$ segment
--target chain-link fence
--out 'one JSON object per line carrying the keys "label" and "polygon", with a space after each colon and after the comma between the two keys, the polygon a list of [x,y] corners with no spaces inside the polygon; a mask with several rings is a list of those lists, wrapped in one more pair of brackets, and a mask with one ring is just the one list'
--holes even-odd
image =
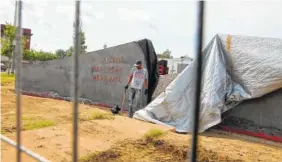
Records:
{"label": "chain-link fence", "polygon": [[[1,140],[17,148],[17,161],[21,162],[21,153],[23,152],[37,160],[41,162],[47,162],[48,160],[33,152],[29,150],[22,146],[21,123],[21,86],[22,52],[21,44],[22,34],[21,30],[22,26],[22,13],[23,1],[16,1],[16,16],[17,18],[15,24],[17,28],[16,33],[15,55],[16,61],[16,83],[15,87],[16,91],[16,142],[15,142],[1,134]],[[78,108],[79,98],[78,94],[79,90],[79,55],[81,51],[79,46],[80,36],[79,29],[81,24],[80,13],[80,1],[75,1],[75,12],[74,39],[74,53],[72,57],[73,61],[73,77],[72,75],[73,83],[72,87],[73,107],[73,127],[72,160],[74,162],[78,161]],[[201,69],[202,63],[201,54],[203,38],[203,32],[204,10],[204,4],[203,0],[198,2],[197,27],[197,37],[196,46],[197,54],[196,59],[198,62],[197,66],[196,81],[197,89],[196,93],[194,109],[193,132],[192,136],[190,161],[195,162],[197,158],[198,124],[199,117],[200,97]]]}

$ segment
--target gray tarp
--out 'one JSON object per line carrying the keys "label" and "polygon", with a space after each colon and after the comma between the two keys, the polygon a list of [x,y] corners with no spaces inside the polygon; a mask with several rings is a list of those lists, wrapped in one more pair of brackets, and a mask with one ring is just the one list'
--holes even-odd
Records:
{"label": "gray tarp", "polygon": [[[199,132],[202,132],[211,127],[220,123],[222,113],[234,107],[241,102],[248,99],[257,98],[276,90],[282,88],[282,39],[235,36],[229,36],[232,41],[227,41],[227,35],[216,35],[204,50],[203,53],[202,86],[201,96],[200,123]],[[174,81],[166,88],[165,92],[161,94],[145,108],[138,111],[134,114],[134,118],[146,121],[165,125],[175,127],[177,132],[192,132],[192,113],[195,90],[195,80],[196,60],[192,64],[182,71]],[[231,46],[230,51],[227,52],[227,46]]]}

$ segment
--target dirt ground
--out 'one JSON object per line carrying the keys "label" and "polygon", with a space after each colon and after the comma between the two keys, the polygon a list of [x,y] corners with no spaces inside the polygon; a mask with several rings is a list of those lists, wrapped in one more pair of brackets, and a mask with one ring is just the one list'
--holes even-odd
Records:
{"label": "dirt ground", "polygon": [[[165,162],[183,161],[189,158],[189,153],[190,135],[180,135],[169,131],[169,129],[162,126],[144,122],[118,115],[114,116],[109,112],[96,107],[81,105],[79,107],[80,116],[79,127],[79,153],[80,161],[87,162],[96,161],[107,162],[105,161],[127,162],[127,161],[150,162],[161,161]],[[57,100],[26,96],[22,96],[22,142],[25,147],[37,153],[51,161],[58,162],[64,162],[71,161],[72,149],[72,104],[69,102]],[[214,133],[205,133],[200,136],[199,143],[199,161],[207,162],[226,161],[247,161],[254,162],[258,161],[273,162],[282,162],[282,148],[256,143],[240,139]],[[12,82],[1,83],[1,133],[15,141],[15,115],[16,99]],[[2,142],[1,153],[1,158],[2,162],[11,162],[15,161],[16,149]],[[153,129],[163,131],[162,136],[149,140],[145,139],[145,134]],[[37,161],[23,154],[23,162],[30,162]]]}

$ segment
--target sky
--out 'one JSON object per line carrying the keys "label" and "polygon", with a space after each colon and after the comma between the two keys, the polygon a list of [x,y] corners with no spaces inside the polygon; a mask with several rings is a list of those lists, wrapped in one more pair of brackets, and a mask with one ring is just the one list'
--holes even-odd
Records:
{"label": "sky", "polygon": [[[109,47],[134,41],[146,38],[152,41],[157,53],[161,53],[167,49],[169,49],[174,57],[179,57],[185,55],[195,57],[196,26],[197,6],[196,1],[190,1],[186,0],[178,1],[159,0],[143,1],[139,0],[123,1],[112,0],[96,1],[82,0],[81,5],[81,9],[82,27],[86,36],[87,51],[92,51],[102,49],[105,43]],[[265,37],[282,38],[282,21],[281,17],[282,13],[281,7],[282,1],[278,0],[251,1],[233,0],[211,0],[206,2],[204,36],[204,43],[205,45],[212,39],[215,34],[226,34],[256,36]],[[23,0],[23,27],[31,29],[33,34],[31,41],[31,48],[53,52],[58,49],[67,49],[72,43],[74,15],[74,0]],[[10,0],[0,0],[0,23],[8,22],[13,23],[14,19],[14,2]]]}

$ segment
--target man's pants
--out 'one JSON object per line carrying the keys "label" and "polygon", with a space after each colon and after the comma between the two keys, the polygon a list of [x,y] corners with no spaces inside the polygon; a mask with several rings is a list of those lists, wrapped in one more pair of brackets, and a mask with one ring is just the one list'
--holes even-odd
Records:
{"label": "man's pants", "polygon": [[140,105],[142,98],[141,93],[141,89],[131,88],[130,86],[129,91],[129,113],[128,115],[131,119],[133,116],[133,115],[135,112],[136,111],[140,109]]}

